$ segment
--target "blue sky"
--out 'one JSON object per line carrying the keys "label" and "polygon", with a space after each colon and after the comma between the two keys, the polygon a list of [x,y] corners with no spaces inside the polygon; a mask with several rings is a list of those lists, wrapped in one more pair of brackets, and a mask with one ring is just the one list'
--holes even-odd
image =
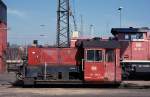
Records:
{"label": "blue sky", "polygon": [[[80,16],[83,15],[84,35],[89,36],[107,36],[111,35],[110,32],[111,28],[115,27],[119,27],[119,13],[117,9],[121,6],[123,7],[122,14],[122,27],[150,27],[150,14],[149,10],[150,8],[149,3],[150,5],[150,0],[70,0],[71,2],[72,7],[75,8],[75,14],[78,25],[78,28],[80,28]],[[8,41],[11,43],[24,44],[28,44],[32,43],[32,40],[37,39],[38,39],[41,44],[45,44],[46,43],[50,44],[54,44],[56,40],[56,16],[57,0],[2,0],[7,4],[8,10],[8,26],[10,29],[8,32]],[[90,34],[89,27],[91,24],[94,25],[94,32]],[[41,25],[46,25],[43,27],[39,26]],[[44,37],[40,35],[45,35]]]}

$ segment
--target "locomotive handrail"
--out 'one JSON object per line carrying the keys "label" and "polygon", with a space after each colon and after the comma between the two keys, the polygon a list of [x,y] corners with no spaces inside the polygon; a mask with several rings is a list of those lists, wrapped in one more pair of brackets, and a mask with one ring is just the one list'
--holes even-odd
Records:
{"label": "locomotive handrail", "polygon": [[150,60],[123,60],[120,62],[125,63],[129,62],[132,63],[150,63]]}
{"label": "locomotive handrail", "polygon": [[81,63],[82,67],[82,71],[84,71],[84,63],[85,59],[82,59],[82,65]]}
{"label": "locomotive handrail", "polygon": [[23,60],[6,60],[6,63],[9,64],[14,64],[19,63],[17,64],[22,63],[23,63]]}

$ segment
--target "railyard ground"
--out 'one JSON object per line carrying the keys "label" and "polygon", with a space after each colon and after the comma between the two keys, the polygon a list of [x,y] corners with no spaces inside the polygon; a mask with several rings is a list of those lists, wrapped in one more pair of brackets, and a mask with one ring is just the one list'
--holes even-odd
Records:
{"label": "railyard ground", "polygon": [[61,86],[53,87],[49,86],[41,87],[32,87],[24,88],[10,85],[13,83],[15,79],[15,75],[12,73],[9,74],[6,74],[0,75],[0,97],[150,97],[150,81],[124,81],[120,87],[118,88],[110,88],[92,87],[81,87],[79,85],[77,89],[76,86],[70,87],[65,87]]}

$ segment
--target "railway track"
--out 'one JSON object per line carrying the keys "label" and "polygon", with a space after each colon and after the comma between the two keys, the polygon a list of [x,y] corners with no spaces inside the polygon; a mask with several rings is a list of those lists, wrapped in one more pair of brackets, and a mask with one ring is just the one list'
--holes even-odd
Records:
{"label": "railway track", "polygon": [[[127,81],[123,81],[120,86],[119,88],[124,88],[122,89],[129,88],[146,88],[147,89],[148,88],[149,90],[150,86],[150,80],[146,81],[141,80],[137,81],[138,80],[131,80],[133,81],[129,80],[125,80]],[[5,74],[0,74],[0,86],[10,86],[14,84],[16,80],[15,75],[15,73],[3,73]],[[84,87],[86,86],[77,85],[73,85],[71,86],[75,88],[76,87]],[[61,86],[57,85],[57,87],[61,87],[64,85],[59,85]],[[46,87],[48,86],[44,85],[42,86],[46,86]],[[94,86],[93,87],[94,89]]]}

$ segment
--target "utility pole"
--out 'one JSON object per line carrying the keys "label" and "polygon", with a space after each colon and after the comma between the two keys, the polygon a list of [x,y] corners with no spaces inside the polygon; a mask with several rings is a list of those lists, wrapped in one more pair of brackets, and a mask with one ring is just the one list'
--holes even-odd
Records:
{"label": "utility pole", "polygon": [[70,13],[69,0],[58,0],[58,4],[57,15],[57,43],[56,43],[58,47],[70,47],[70,30],[69,21]]}
{"label": "utility pole", "polygon": [[94,33],[94,26],[95,25],[91,24],[89,29],[90,31],[90,37],[93,37]]}
{"label": "utility pole", "polygon": [[120,29],[122,26],[122,11],[123,7],[119,7],[118,9],[120,16]]}

